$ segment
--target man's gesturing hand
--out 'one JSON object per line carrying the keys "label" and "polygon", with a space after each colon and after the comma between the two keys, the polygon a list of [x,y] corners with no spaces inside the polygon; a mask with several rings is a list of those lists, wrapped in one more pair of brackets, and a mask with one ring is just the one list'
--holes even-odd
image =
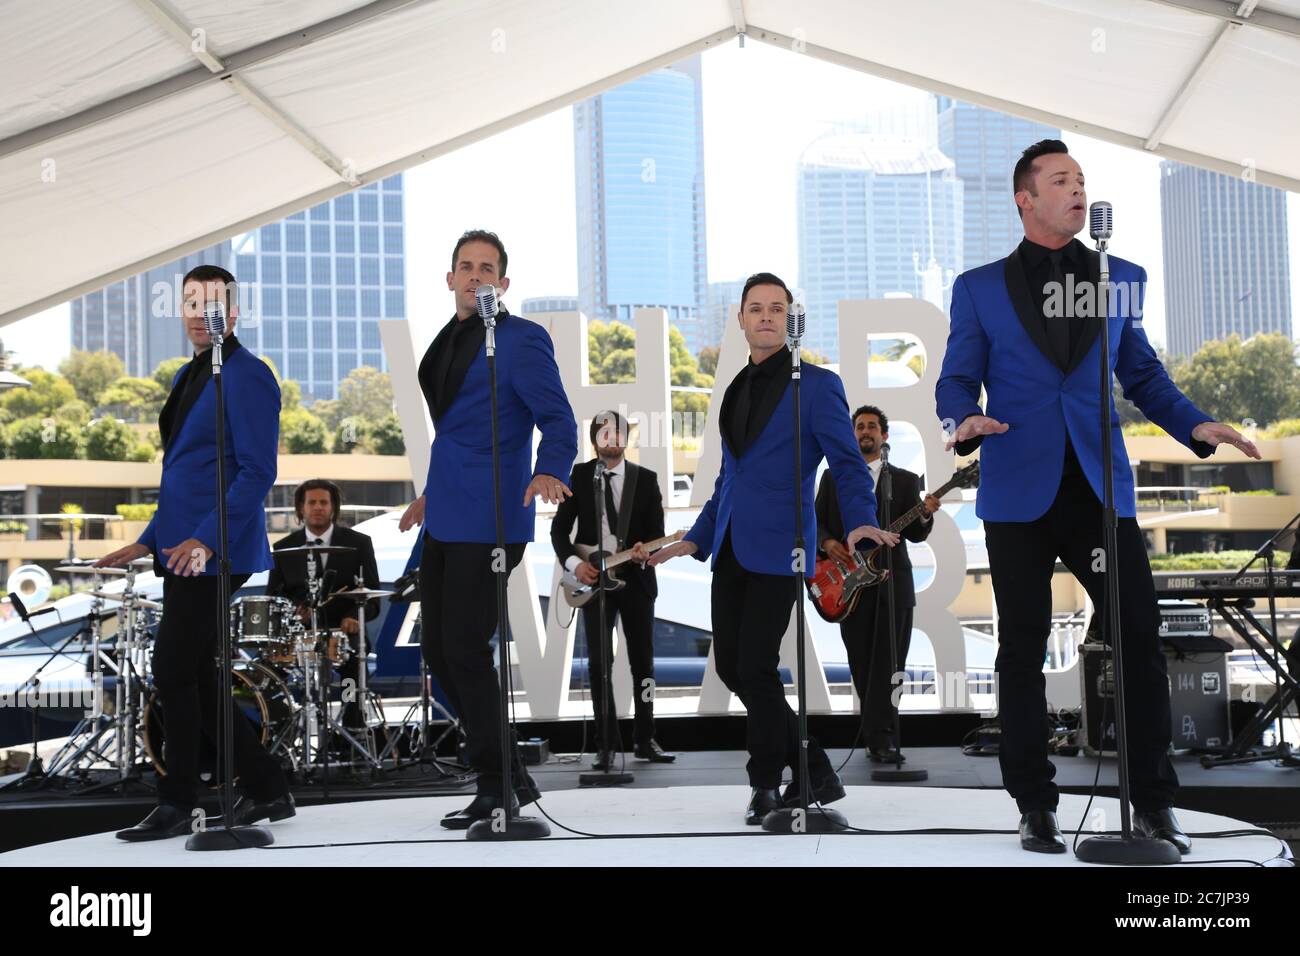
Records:
{"label": "man's gesturing hand", "polygon": [[539,496],[548,504],[557,504],[565,497],[571,496],[572,492],[563,482],[552,476],[544,474],[537,474],[526,489],[522,504],[526,507],[532,502],[534,497]]}
{"label": "man's gesturing hand", "polygon": [[1008,425],[986,416],[978,415],[971,415],[964,420],[949,439],[945,447],[945,451],[951,450],[958,443],[980,435],[986,435],[1003,433],[1010,429]]}
{"label": "man's gesturing hand", "polygon": [[1207,422],[1199,425],[1192,431],[1191,437],[1196,440],[1205,442],[1213,446],[1223,443],[1228,443],[1236,447],[1249,457],[1259,460],[1262,456],[1254,443],[1243,436],[1229,425],[1213,422]]}

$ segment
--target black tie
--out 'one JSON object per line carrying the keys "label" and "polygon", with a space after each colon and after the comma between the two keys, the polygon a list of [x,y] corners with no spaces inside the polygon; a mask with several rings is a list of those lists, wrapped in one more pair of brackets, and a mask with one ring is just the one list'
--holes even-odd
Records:
{"label": "black tie", "polygon": [[1063,251],[1056,250],[1049,253],[1050,265],[1049,283],[1054,283],[1060,291],[1058,300],[1064,308],[1064,314],[1059,315],[1045,316],[1049,340],[1058,363],[1063,369],[1068,367],[1071,347],[1071,319],[1066,318],[1074,304],[1066,300],[1065,277],[1062,266]]}
{"label": "black tie", "polygon": [[618,514],[612,491],[612,476],[608,471],[604,475],[604,486],[605,504],[607,516],[607,522],[610,529],[616,534],[618,525]]}

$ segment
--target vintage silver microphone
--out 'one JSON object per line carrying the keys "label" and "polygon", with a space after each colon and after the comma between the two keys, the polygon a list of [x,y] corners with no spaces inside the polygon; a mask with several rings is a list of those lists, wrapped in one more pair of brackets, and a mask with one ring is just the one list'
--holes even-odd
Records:
{"label": "vintage silver microphone", "polygon": [[1098,201],[1091,204],[1089,208],[1089,226],[1091,238],[1103,247],[1111,239],[1113,228],[1113,206],[1107,201]]}
{"label": "vintage silver microphone", "polygon": [[226,311],[224,303],[219,300],[211,300],[205,303],[203,316],[206,330],[212,342],[212,362],[214,374],[218,374],[222,364],[222,347],[227,321]]}

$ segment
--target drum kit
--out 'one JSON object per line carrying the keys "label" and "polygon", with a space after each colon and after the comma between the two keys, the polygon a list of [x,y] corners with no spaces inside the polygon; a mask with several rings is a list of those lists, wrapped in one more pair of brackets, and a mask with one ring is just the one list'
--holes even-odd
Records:
{"label": "drum kit", "polygon": [[[387,735],[382,699],[367,687],[366,603],[395,593],[357,585],[326,594],[316,560],[308,559],[306,600],[300,607],[283,597],[256,595],[235,598],[230,608],[234,698],[270,753],[304,781],[322,779],[327,786],[331,767],[349,767],[357,779],[368,780],[389,761],[398,762],[397,735]],[[42,777],[73,776],[88,784],[89,771],[112,767],[112,779],[86,789],[114,788],[140,781],[142,768],[150,763],[159,775],[165,775],[165,705],[154,688],[149,666],[163,605],[145,597],[136,584],[137,574],[154,566],[151,558],[141,558],[122,568],[100,568],[85,564],[62,565],[56,571],[96,578],[87,625],[68,639],[87,635],[90,654],[86,665],[93,689],[91,703],[64,745],[50,760]],[[354,635],[323,625],[322,608],[339,600],[352,604],[350,617],[358,623]],[[355,549],[336,546],[305,546],[278,550],[276,556],[344,553]],[[209,746],[201,759],[201,776],[216,780],[216,750]],[[336,670],[355,659],[354,678],[339,678]],[[123,590],[109,592],[102,588],[117,577],[123,580]],[[343,724],[344,703],[357,717]],[[105,623],[117,618],[114,633],[105,632]]]}

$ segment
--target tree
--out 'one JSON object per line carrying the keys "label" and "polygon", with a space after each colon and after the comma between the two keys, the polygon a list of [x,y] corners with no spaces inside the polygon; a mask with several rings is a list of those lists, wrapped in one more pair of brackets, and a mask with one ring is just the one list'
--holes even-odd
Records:
{"label": "tree", "polygon": [[698,367],[700,372],[712,376],[716,376],[718,362],[720,353],[720,349],[714,346],[710,346],[701,350],[697,358]]}
{"label": "tree", "polygon": [[6,446],[9,457],[16,459],[72,459],[84,456],[80,428],[57,420],[51,417],[28,416],[17,420],[6,426]]}
{"label": "tree", "polygon": [[69,382],[57,374],[38,368],[20,370],[20,374],[31,383],[31,387],[11,389],[0,397],[0,405],[9,415],[8,420],[12,421],[32,416],[40,418],[53,415],[62,406],[77,399],[77,393]]}
{"label": "tree", "polygon": [[390,414],[374,424],[369,435],[369,445],[372,453],[378,455],[400,456],[406,453],[403,433],[397,414]]}
{"label": "tree", "polygon": [[280,439],[283,449],[290,454],[320,454],[328,451],[328,439],[329,433],[324,423],[307,409],[295,408],[280,412]]}
{"label": "tree", "polygon": [[371,366],[362,366],[352,370],[339,385],[338,402],[342,418],[354,417],[374,423],[392,413],[394,405],[393,390],[390,375]]}
{"label": "tree", "polygon": [[77,350],[71,353],[59,366],[59,371],[75,390],[77,397],[92,407],[99,404],[101,394],[112,384],[126,375],[125,365],[120,357],[107,350],[94,352]]}
{"label": "tree", "polygon": [[129,461],[139,444],[132,429],[128,425],[111,418],[104,417],[91,422],[83,431],[86,458],[94,460],[115,461]]}
{"label": "tree", "polygon": [[123,378],[104,390],[100,397],[100,408],[113,410],[122,418],[137,421],[156,420],[166,400],[167,392],[153,377],[148,378]]}
{"label": "tree", "polygon": [[588,324],[589,371],[593,383],[608,384],[603,380],[597,381],[597,376],[608,355],[619,350],[631,350],[635,356],[635,333],[630,327],[618,322],[607,323],[596,321]]}
{"label": "tree", "polygon": [[1275,333],[1255,335],[1244,342],[1235,334],[1225,339],[1206,342],[1192,357],[1174,363],[1170,375],[1192,402],[1218,421],[1237,423],[1249,420],[1262,427],[1280,419],[1300,415],[1300,371],[1296,363],[1296,346],[1287,336]]}
{"label": "tree", "polygon": [[77,427],[83,428],[90,423],[92,416],[91,408],[84,402],[75,398],[73,401],[66,403],[55,410],[53,417],[58,420]]}
{"label": "tree", "polygon": [[170,392],[174,378],[179,369],[190,360],[183,357],[177,357],[164,360],[156,367],[151,377],[159,384],[165,394]]}

